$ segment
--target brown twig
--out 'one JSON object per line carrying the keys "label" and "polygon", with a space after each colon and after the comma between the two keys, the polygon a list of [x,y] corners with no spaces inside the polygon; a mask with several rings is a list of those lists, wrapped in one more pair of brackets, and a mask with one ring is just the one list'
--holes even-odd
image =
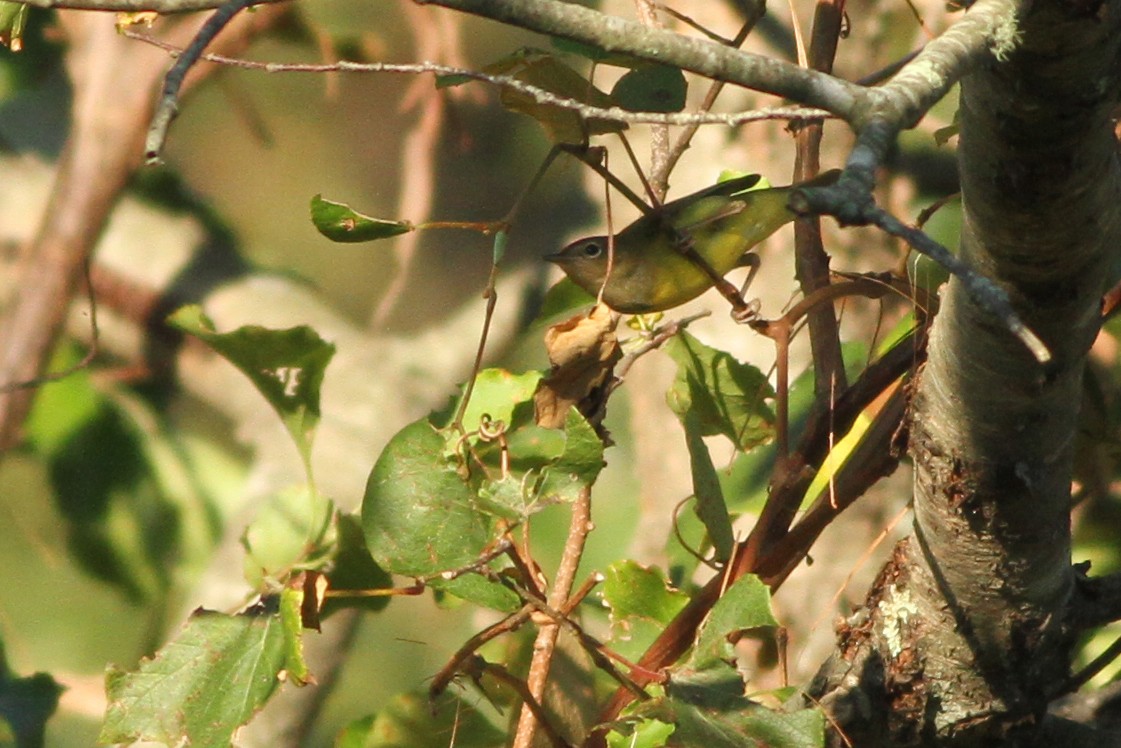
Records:
{"label": "brown twig", "polygon": [[[591,489],[586,487],[572,505],[569,531],[562,557],[548,599],[549,607],[556,609],[561,608],[570,596],[591,524]],[[533,655],[526,681],[529,692],[534,699],[541,700],[544,694],[561,625],[554,621],[541,625],[533,647]],[[520,714],[512,748],[531,748],[538,725],[538,718],[527,706]]]}
{"label": "brown twig", "polygon": [[[74,87],[72,126],[40,229],[21,257],[16,295],[0,325],[0,383],[24,382],[39,379],[53,350],[78,280],[117,196],[141,161],[143,138],[162,68],[163,56],[151,48],[131,44],[119,35],[109,17],[62,12],[59,17],[69,40],[68,63]],[[16,443],[33,394],[29,389],[0,395],[0,451]],[[239,21],[216,41],[224,51],[239,51],[263,28],[275,21],[287,9],[272,6]],[[182,47],[194,35],[198,20],[194,19],[168,24],[160,41]],[[186,83],[189,88],[209,71],[199,67]]]}

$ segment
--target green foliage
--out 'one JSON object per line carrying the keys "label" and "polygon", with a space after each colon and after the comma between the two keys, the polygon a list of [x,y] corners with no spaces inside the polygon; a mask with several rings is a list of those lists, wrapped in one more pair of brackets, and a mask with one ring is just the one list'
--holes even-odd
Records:
{"label": "green foliage", "polygon": [[746,698],[743,677],[734,665],[734,652],[730,637],[748,630],[777,626],[770,608],[770,597],[767,588],[756,577],[748,575],[735,582],[714,606],[699,633],[691,655],[686,662],[671,669],[667,686],[648,700],[635,704],[618,723],[608,744],[614,746],[647,745],[652,747],[693,748],[700,745],[733,748],[820,748],[824,743],[824,717],[815,710],[775,711]]}
{"label": "green foliage", "polygon": [[728,636],[749,630],[774,627],[778,625],[770,609],[770,595],[766,586],[754,575],[745,575],[728,588],[713,608],[700,631],[689,664],[692,668],[700,670],[720,662],[728,662],[735,656]]}
{"label": "green foliage", "polygon": [[[172,429],[157,397],[143,396],[113,385],[96,385],[85,369],[41,389],[26,424],[26,434],[35,451],[45,460],[58,507],[67,524],[67,537],[72,554],[84,570],[109,583],[135,601],[159,604],[173,585],[176,568],[183,578],[202,570],[221,531],[221,517],[243,480],[240,469],[205,443]],[[79,358],[76,351],[66,347],[57,357],[57,366],[68,367]]]}
{"label": "green foliage", "polygon": [[719,704],[692,703],[683,699],[659,698],[644,702],[632,718],[637,722],[640,730],[652,730],[647,725],[672,724],[675,730],[661,743],[651,743],[669,748],[695,748],[700,745],[709,748],[819,748],[824,745],[824,716],[816,710],[803,710],[787,713],[770,710],[740,696]]}
{"label": "green foliage", "polygon": [[[594,107],[605,108],[612,105],[612,99],[592,84],[589,80],[555,56],[545,51],[531,48],[523,48],[487,66],[485,72],[497,75],[508,75],[525,84],[563,99],[572,100]],[[540,124],[554,143],[585,145],[591,135],[621,132],[627,125],[610,120],[584,117],[576,110],[549,103],[540,103],[531,94],[507,87],[500,92],[500,100],[507,109],[530,116]]]}
{"label": "green foliage", "polygon": [[303,485],[289,488],[269,497],[243,535],[243,544],[246,550],[245,565],[246,578],[254,589],[262,590],[267,587],[266,580],[281,580],[297,570],[322,568],[334,546],[333,521],[335,514],[335,505],[309,486]]}
{"label": "green foliage", "polygon": [[688,602],[688,596],[669,587],[665,578],[657,569],[643,567],[631,560],[621,560],[606,569],[602,594],[604,603],[610,611],[613,649],[626,657],[637,657],[650,645],[672,619]]}
{"label": "green foliage", "polygon": [[17,748],[42,748],[44,744],[44,730],[46,722],[56,709],[63,689],[49,674],[40,673],[20,678],[9,669],[2,640],[0,643],[0,746],[13,746]]}
{"label": "green foliage", "polygon": [[485,370],[478,375],[470,402],[463,411],[464,434],[453,428],[440,430],[425,419],[409,424],[389,441],[370,474],[362,507],[362,526],[374,562],[392,573],[428,578],[431,585],[493,607],[506,609],[516,604],[518,599],[498,584],[475,576],[449,580],[431,577],[473,565],[498,536],[499,527],[519,523],[548,504],[571,501],[593,483],[603,465],[603,444],[584,418],[571,409],[563,431],[542,428],[532,422],[532,397],[541,375],[536,372],[516,376],[501,370]]}
{"label": "green foliage", "polygon": [[404,693],[399,695],[378,714],[358,720],[347,727],[336,741],[335,748],[444,748],[453,745],[457,748],[501,748],[505,743],[505,734],[465,701],[448,695],[441,696],[434,704],[424,694]]}
{"label": "green foliage", "polygon": [[346,204],[323,199],[321,195],[315,195],[311,201],[310,210],[313,223],[322,235],[333,241],[343,243],[358,243],[389,238],[414,231],[416,227],[408,221],[395,221],[373,218],[357,212]]}
{"label": "green foliage", "polygon": [[303,673],[306,667],[291,644],[293,633],[275,609],[258,606],[236,617],[202,609],[194,614],[178,635],[152,659],[143,661],[135,674],[112,669],[107,673],[108,710],[99,740],[109,743],[149,740],[175,745],[186,739],[194,746],[228,746],[234,731],[256,713],[277,688],[283,672]]}
{"label": "green foliage", "polygon": [[689,452],[694,493],[694,510],[706,529],[719,561],[725,561],[730,558],[734,543],[732,525],[718,476],[707,447],[702,438],[702,430],[695,415],[690,410],[683,417],[687,448]]}
{"label": "green foliage", "polygon": [[611,100],[618,106],[626,110],[638,112],[645,111],[664,113],[678,112],[684,109],[688,84],[681,69],[669,66],[647,64],[636,67],[620,78],[611,92]]}
{"label": "green foliage", "polygon": [[17,52],[22,46],[22,37],[30,6],[19,3],[3,0],[0,4],[0,42]]}
{"label": "green foliage", "polygon": [[723,435],[744,452],[771,439],[773,434],[774,415],[766,401],[775,395],[765,376],[755,367],[736,361],[729,353],[710,348],[685,331],[667,342],[665,349],[678,365],[677,374],[667,399],[672,410],[682,418],[689,414],[702,436]]}
{"label": "green foliage", "polygon": [[411,576],[427,576],[474,562],[492,537],[492,524],[489,518],[477,511],[474,505],[475,493],[461,475],[455,459],[446,457],[446,436],[426,421],[413,422],[393,437],[382,452],[370,475],[362,508],[362,521],[368,546],[375,561],[389,572]]}
{"label": "green foliage", "polygon": [[278,414],[296,444],[311,483],[311,466],[310,455],[314,431],[319,419],[319,394],[325,370],[335,351],[334,345],[324,341],[309,327],[301,326],[285,330],[270,330],[256,326],[247,326],[228,333],[216,333],[212,323],[197,306],[188,306],[177,311],[169,320],[170,324],[201,339],[245,374]]}
{"label": "green foliage", "polygon": [[[338,540],[336,553],[328,577],[330,589],[337,591],[361,591],[392,588],[392,579],[372,558],[366,545],[359,518],[348,514],[340,514],[337,518],[337,528]],[[388,604],[389,597],[336,597],[326,600],[321,611],[322,617],[326,618],[341,608],[357,608],[374,612],[381,610]]]}

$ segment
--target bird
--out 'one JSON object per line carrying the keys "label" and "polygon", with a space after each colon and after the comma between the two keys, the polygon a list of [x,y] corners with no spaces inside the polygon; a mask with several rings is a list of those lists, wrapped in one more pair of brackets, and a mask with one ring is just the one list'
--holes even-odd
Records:
{"label": "bird", "polygon": [[748,250],[797,217],[788,207],[789,196],[797,188],[835,183],[841,171],[832,169],[805,183],[783,187],[756,188],[762,178],[758,174],[733,178],[656,207],[618,232],[611,243],[606,235],[581,238],[544,258],[557,265],[573,282],[595,297],[602,291],[602,301],[612,310],[627,314],[646,314],[668,310],[696,298],[715,284],[715,279],[689,255],[691,248],[721,277],[737,267],[754,264]]}

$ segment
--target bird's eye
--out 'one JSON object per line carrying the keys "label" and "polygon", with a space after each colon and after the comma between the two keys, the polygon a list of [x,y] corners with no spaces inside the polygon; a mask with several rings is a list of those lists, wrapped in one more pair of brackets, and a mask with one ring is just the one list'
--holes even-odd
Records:
{"label": "bird's eye", "polygon": [[597,258],[603,252],[601,245],[596,242],[587,242],[582,248],[583,255],[587,258],[592,259]]}

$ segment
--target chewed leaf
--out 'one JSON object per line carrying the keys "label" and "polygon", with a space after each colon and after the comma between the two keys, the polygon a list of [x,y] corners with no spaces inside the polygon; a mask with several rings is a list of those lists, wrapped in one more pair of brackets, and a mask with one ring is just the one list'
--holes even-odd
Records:
{"label": "chewed leaf", "polygon": [[180,309],[168,318],[169,324],[202,340],[246,375],[279,415],[299,450],[310,478],[310,455],[314,431],[320,416],[320,390],[326,367],[335,353],[335,346],[325,341],[310,327],[302,326],[281,330],[272,330],[257,326],[245,326],[227,333],[216,333],[213,324],[197,306],[188,306]]}
{"label": "chewed leaf", "polygon": [[323,199],[319,194],[311,199],[311,218],[318,231],[326,237],[336,242],[355,243],[389,238],[415,230],[415,226],[407,221],[395,221],[373,218],[357,212],[345,204]]}

